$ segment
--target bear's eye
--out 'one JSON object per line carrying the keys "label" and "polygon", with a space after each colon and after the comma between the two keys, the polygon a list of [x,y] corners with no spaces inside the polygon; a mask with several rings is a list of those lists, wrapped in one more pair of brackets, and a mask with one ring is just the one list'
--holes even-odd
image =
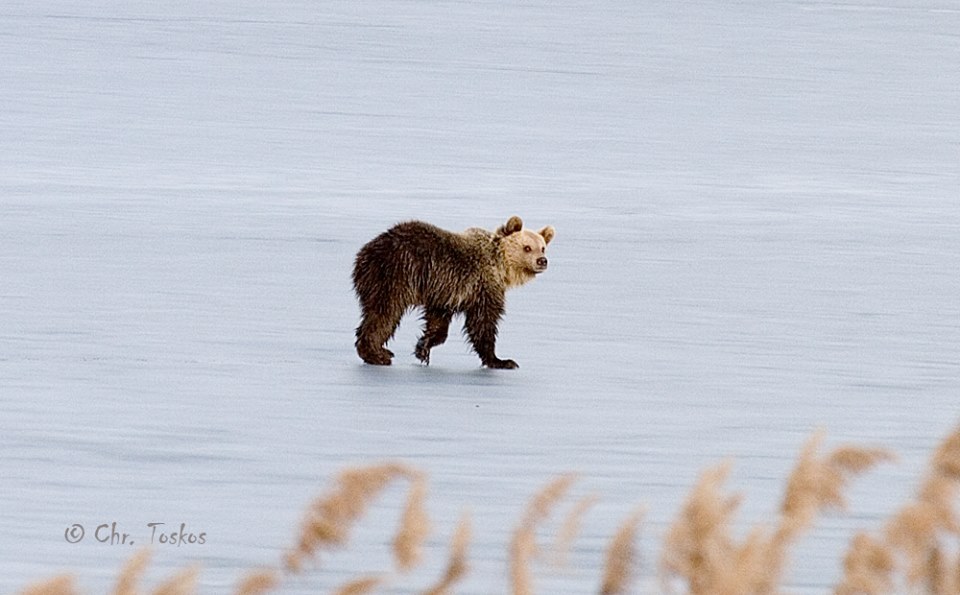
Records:
{"label": "bear's eye", "polygon": [[524,251],[528,253],[532,251],[532,247],[528,245],[527,245],[525,246],[524,247]]}

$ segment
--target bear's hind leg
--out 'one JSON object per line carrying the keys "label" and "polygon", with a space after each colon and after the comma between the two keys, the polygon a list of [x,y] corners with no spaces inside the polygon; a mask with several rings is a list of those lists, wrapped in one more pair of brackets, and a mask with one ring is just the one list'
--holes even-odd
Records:
{"label": "bear's hind leg", "polygon": [[383,346],[392,337],[399,324],[404,311],[375,312],[370,309],[364,309],[362,320],[356,331],[356,350],[361,359],[368,364],[377,365],[390,365],[394,354]]}
{"label": "bear's hind leg", "polygon": [[495,355],[495,348],[497,333],[497,326],[503,311],[502,299],[498,300],[491,296],[486,300],[479,301],[483,306],[475,307],[466,312],[465,329],[473,348],[480,358],[483,365],[493,369],[515,369],[519,367],[515,361],[510,359],[502,360]]}
{"label": "bear's hind leg", "polygon": [[415,353],[416,357],[424,364],[429,365],[430,359],[430,350],[434,347],[442,344],[447,340],[449,326],[452,318],[452,312],[441,308],[426,308],[424,314],[423,319],[425,323],[423,334],[418,341],[416,346]]}

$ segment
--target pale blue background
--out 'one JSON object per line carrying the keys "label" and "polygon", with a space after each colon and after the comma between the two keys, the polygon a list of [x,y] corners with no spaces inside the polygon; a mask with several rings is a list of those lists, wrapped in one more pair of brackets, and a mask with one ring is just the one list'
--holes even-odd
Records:
{"label": "pale blue background", "polygon": [[[205,547],[158,549],[151,579],[198,559],[204,593],[228,593],[240,570],[274,562],[293,537],[303,507],[343,465],[399,457],[431,473],[435,528],[424,566],[391,592],[410,592],[440,576],[449,534],[464,507],[474,515],[473,572],[458,593],[505,593],[505,543],[531,492],[558,472],[582,472],[575,494],[600,493],[568,570],[539,580],[540,592],[581,594],[595,589],[605,541],[636,504],[645,504],[642,573],[652,577],[661,534],[701,469],[730,456],[736,461],[729,487],[746,491],[742,522],[771,519],[795,453],[817,426],[833,445],[848,441],[889,446],[901,456],[853,485],[850,514],[829,516],[798,546],[785,587],[793,593],[825,593],[838,575],[842,550],[856,528],[870,529],[909,495],[934,444],[960,421],[960,11],[949,1],[539,2],[70,2],[13,0],[0,9],[0,591],[11,592],[42,576],[73,569],[87,593],[105,590],[132,549],[64,543],[66,526],[115,521],[133,531],[149,522],[185,523],[209,534]],[[423,218],[448,228],[495,227],[514,214],[557,229],[549,272],[510,296],[498,352],[521,363],[518,372],[485,372],[458,336],[434,352],[431,368],[415,366],[416,321],[408,318],[391,347],[399,354],[392,369],[364,368],[351,348],[358,311],[348,280],[352,257],[361,244],[400,219]],[[403,494],[388,493],[356,535],[356,546],[283,592],[323,593],[356,573],[388,568],[385,544]]]}

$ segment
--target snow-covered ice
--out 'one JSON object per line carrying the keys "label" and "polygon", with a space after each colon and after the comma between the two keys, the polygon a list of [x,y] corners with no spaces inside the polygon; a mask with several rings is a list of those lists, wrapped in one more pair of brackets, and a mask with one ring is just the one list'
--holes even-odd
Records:
{"label": "snow-covered ice", "polygon": [[[66,528],[115,522],[142,546],[151,522],[206,533],[204,545],[156,548],[152,579],[198,560],[204,593],[227,593],[243,569],[276,562],[293,537],[304,507],[345,465],[400,458],[430,473],[434,530],[422,569],[394,582],[391,592],[406,593],[440,575],[449,533],[466,507],[476,522],[466,594],[505,593],[507,537],[532,492],[557,473],[580,471],[576,494],[600,494],[567,570],[537,578],[541,592],[579,594],[596,589],[605,540],[637,504],[645,505],[641,573],[653,576],[660,537],[700,470],[727,457],[736,461],[729,488],[744,491],[743,524],[771,518],[795,454],[815,428],[824,428],[830,445],[849,442],[889,446],[901,456],[853,483],[848,514],[828,515],[795,550],[787,585],[791,592],[825,593],[839,574],[841,552],[855,528],[872,529],[911,492],[933,447],[960,419],[960,9],[948,0],[673,2],[558,1],[88,2],[7,0],[0,13],[0,593],[69,569],[87,592],[102,592],[137,547],[65,542]],[[383,370],[362,365],[351,347],[358,311],[348,279],[358,246],[400,219],[420,218],[448,228],[494,227],[513,214],[557,229],[548,273],[510,295],[497,352],[521,363],[517,372],[487,371],[457,336],[434,352],[430,368],[415,365],[416,317],[407,318],[393,343],[396,365]],[[385,543],[403,495],[387,493],[345,551],[283,592],[327,592],[354,574],[390,568]]]}

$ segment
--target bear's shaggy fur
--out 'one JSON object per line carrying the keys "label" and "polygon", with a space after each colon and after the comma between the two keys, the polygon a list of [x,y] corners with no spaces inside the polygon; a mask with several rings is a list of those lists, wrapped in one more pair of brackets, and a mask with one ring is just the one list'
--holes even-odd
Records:
{"label": "bear's shaggy fur", "polygon": [[553,227],[547,226],[537,232],[522,229],[522,220],[515,216],[493,232],[473,227],[462,233],[450,232],[424,222],[412,221],[398,224],[363,246],[356,256],[352,278],[362,311],[362,319],[356,331],[356,350],[361,359],[370,364],[389,365],[393,354],[383,346],[394,334],[404,313],[414,307],[423,307],[424,331],[416,346],[415,356],[425,364],[429,364],[430,349],[445,342],[453,314],[465,314],[465,333],[483,365],[492,368],[517,368],[516,361],[499,359],[494,353],[498,323],[504,312],[505,290],[526,283],[547,268],[545,249],[555,234]]}

